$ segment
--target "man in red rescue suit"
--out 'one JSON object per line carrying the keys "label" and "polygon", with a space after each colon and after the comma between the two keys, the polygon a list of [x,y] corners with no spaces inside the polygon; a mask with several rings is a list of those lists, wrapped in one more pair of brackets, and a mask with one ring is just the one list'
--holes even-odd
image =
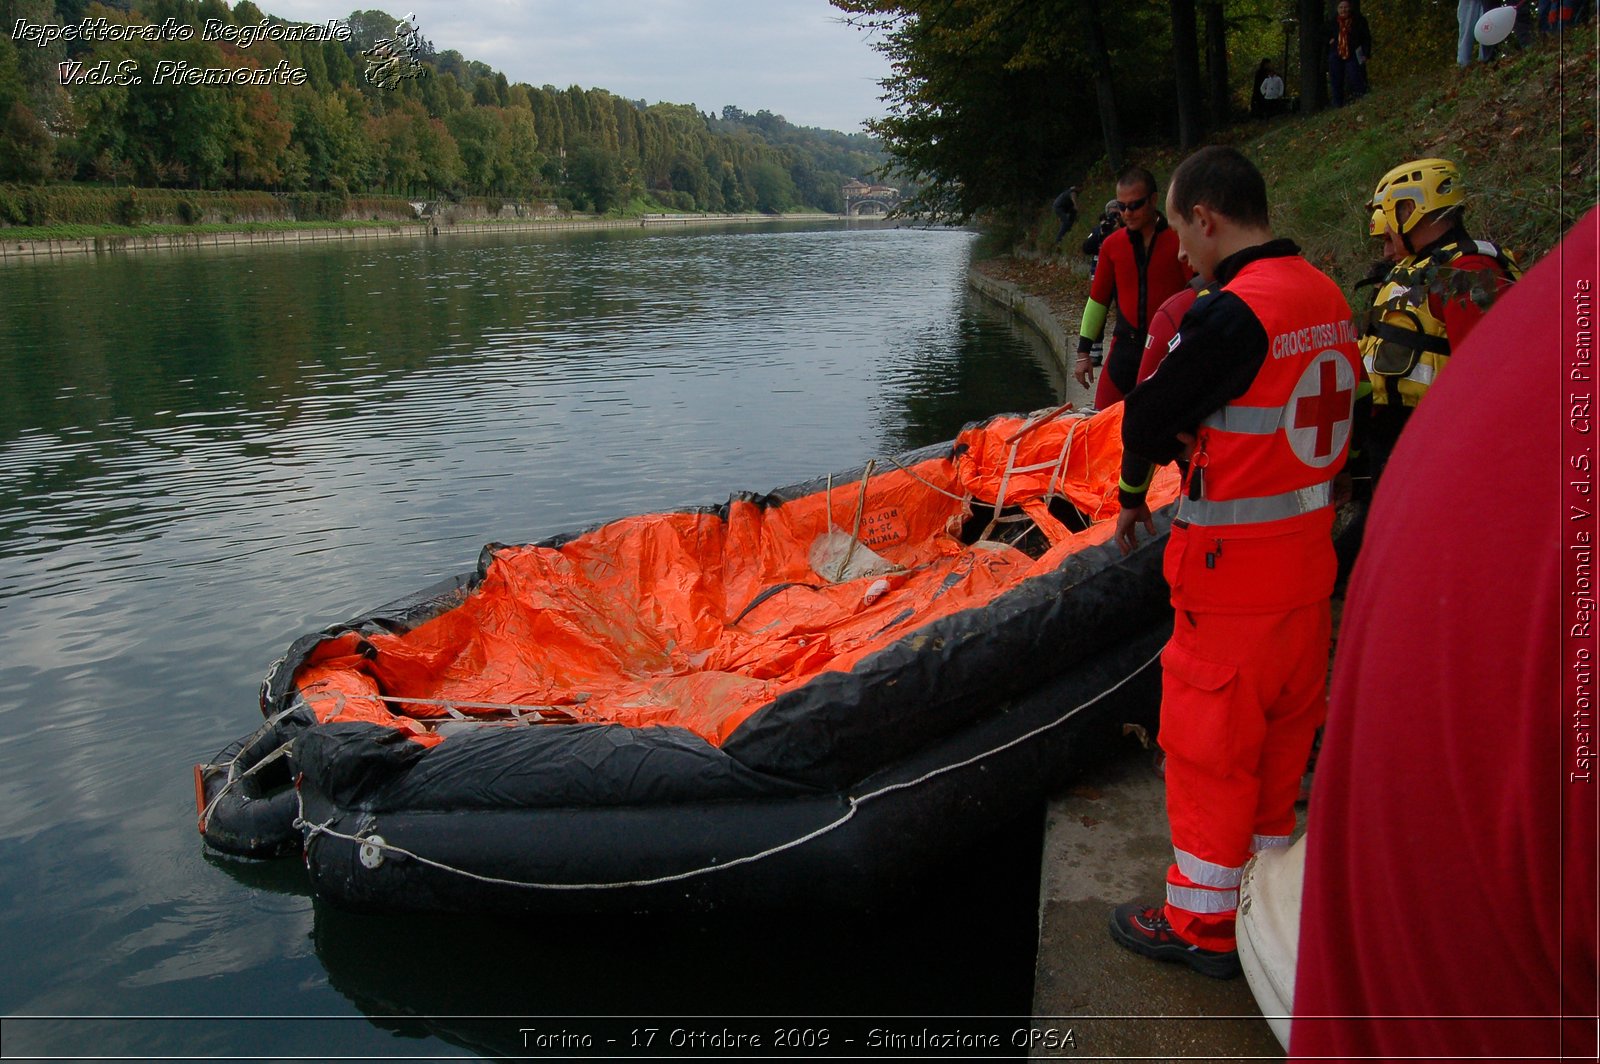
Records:
{"label": "man in red rescue suit", "polygon": [[1133,166],[1120,173],[1116,186],[1119,209],[1124,225],[1104,238],[1081,323],[1074,376],[1087,389],[1092,373],[1091,349],[1101,341],[1111,302],[1116,302],[1118,318],[1095,396],[1095,406],[1102,409],[1120,401],[1134,387],[1151,313],[1188,282],[1193,272],[1178,259],[1178,240],[1157,208],[1155,179],[1148,170]]}
{"label": "man in red rescue suit", "polygon": [[[1331,482],[1345,460],[1360,366],[1349,306],[1337,285],[1305,260],[1293,243],[1270,233],[1265,182],[1253,164],[1233,148],[1213,146],[1189,156],[1172,176],[1167,212],[1191,267],[1211,281],[1184,316],[1165,360],[1125,401],[1124,448],[1157,464],[1187,458],[1184,490],[1163,560],[1175,611],[1174,634],[1162,654],[1163,682],[1160,733],[1175,861],[1168,869],[1165,905],[1124,904],[1112,913],[1111,934],[1119,944],[1149,957],[1185,962],[1205,975],[1226,979],[1240,972],[1234,928],[1242,869],[1253,851],[1289,844],[1295,823],[1294,804],[1315,731],[1324,718],[1334,576]],[[1143,483],[1124,482],[1116,538],[1126,552],[1136,543],[1136,524],[1152,526]]]}

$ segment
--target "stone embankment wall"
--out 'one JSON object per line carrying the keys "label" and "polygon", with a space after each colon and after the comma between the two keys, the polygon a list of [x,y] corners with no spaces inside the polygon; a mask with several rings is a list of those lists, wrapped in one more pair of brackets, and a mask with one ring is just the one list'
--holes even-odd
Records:
{"label": "stone embankment wall", "polygon": [[990,300],[1008,308],[1027,322],[1045,339],[1056,360],[1065,372],[1071,373],[1075,356],[1077,338],[1075,333],[1070,335],[1057,311],[1041,296],[1029,294],[1018,284],[992,276],[974,267],[968,273],[968,284],[977,292]]}

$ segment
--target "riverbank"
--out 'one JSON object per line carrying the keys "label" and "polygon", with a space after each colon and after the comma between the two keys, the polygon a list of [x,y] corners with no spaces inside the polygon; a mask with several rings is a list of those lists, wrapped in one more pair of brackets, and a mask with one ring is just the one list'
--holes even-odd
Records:
{"label": "riverbank", "polygon": [[[987,299],[1009,309],[1042,336],[1069,381],[1068,389],[1082,391],[1072,380],[1078,330],[1090,279],[1085,265],[1076,266],[1057,258],[1004,256],[975,262],[969,270],[968,285]],[[1084,400],[1092,398],[1092,392],[1083,392]],[[1066,399],[1077,401],[1079,397],[1069,394]]]}
{"label": "riverbank", "polygon": [[[1284,1055],[1244,979],[1209,980],[1179,965],[1153,963],[1116,945],[1107,930],[1111,908],[1132,899],[1156,900],[1163,896],[1170,848],[1162,782],[1153,769],[1151,755],[1130,737],[1122,756],[1101,765],[1048,802],[1042,854],[1033,1008],[1035,1026],[1074,1031],[1074,1054],[1150,1059],[1282,1059]],[[1069,378],[1067,400],[1088,402],[1091,398],[1069,377],[1088,278],[1086,269],[1057,259],[1004,257],[977,262],[968,272],[969,285],[986,298],[1012,310],[1043,337]]]}
{"label": "riverbank", "polygon": [[501,222],[489,221],[442,225],[430,220],[382,225],[328,225],[265,229],[246,227],[219,230],[209,227],[200,231],[162,231],[144,234],[134,229],[124,232],[49,239],[12,239],[0,228],[0,262],[85,254],[98,255],[259,244],[285,244],[427,236],[442,238],[488,232],[532,232],[593,229],[680,228],[703,225],[739,225],[778,222],[808,222],[849,219],[844,215],[801,213],[777,215],[751,214],[650,214],[634,217],[604,218],[571,216]]}

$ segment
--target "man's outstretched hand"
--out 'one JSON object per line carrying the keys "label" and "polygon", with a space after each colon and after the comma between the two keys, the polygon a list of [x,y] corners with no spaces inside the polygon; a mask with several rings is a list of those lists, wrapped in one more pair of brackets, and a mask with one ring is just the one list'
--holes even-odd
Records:
{"label": "man's outstretched hand", "polygon": [[1138,543],[1138,539],[1136,526],[1142,523],[1149,534],[1154,537],[1155,528],[1151,511],[1147,504],[1142,503],[1137,506],[1124,509],[1118,514],[1114,538],[1124,556],[1129,554]]}

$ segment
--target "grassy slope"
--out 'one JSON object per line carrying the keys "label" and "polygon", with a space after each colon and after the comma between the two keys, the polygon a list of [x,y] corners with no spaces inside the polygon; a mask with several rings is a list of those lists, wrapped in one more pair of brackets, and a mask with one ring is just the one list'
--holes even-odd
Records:
{"label": "grassy slope", "polygon": [[[1442,156],[1462,166],[1469,193],[1468,230],[1511,248],[1526,267],[1550,249],[1569,225],[1597,201],[1596,108],[1597,93],[1596,22],[1571,35],[1562,49],[1549,42],[1493,64],[1440,70],[1383,87],[1347,108],[1232,127],[1210,139],[1239,147],[1261,167],[1267,178],[1275,230],[1298,241],[1312,260],[1346,286],[1362,276],[1377,256],[1366,235],[1366,213],[1362,208],[1378,178],[1394,165],[1415,157]],[[1113,173],[1103,162],[1083,178],[1080,204],[1100,205],[1114,193]],[[1183,154],[1169,148],[1131,154],[1164,181]],[[1057,230],[1046,204],[1033,231],[1019,242],[1023,248],[1044,249]],[[1077,248],[1094,216],[1092,210],[1062,242],[1064,257],[1077,264]]]}

